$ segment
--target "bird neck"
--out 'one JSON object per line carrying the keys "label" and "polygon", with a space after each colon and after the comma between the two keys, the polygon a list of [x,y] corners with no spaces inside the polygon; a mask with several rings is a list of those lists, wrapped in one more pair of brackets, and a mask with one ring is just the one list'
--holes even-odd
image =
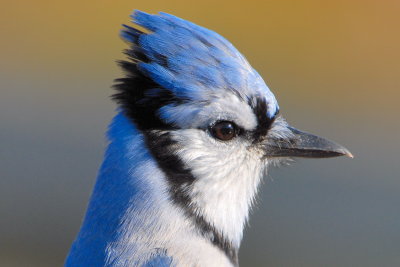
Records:
{"label": "bird neck", "polygon": [[66,261],[66,266],[75,266],[87,264],[86,266],[112,266],[117,265],[121,262],[128,266],[140,266],[145,263],[154,255],[165,254],[173,258],[173,262],[181,266],[203,265],[208,266],[231,266],[232,262],[221,249],[216,246],[203,236],[181,208],[171,202],[165,175],[158,167],[156,162],[146,148],[144,137],[124,115],[118,114],[114,119],[109,131],[110,143],[105,155],[105,159],[100,170],[82,227]]}

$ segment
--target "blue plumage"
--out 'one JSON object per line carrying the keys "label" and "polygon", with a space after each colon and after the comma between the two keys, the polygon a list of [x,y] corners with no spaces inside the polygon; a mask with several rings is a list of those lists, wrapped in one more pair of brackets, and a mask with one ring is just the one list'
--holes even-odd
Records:
{"label": "blue plumage", "polygon": [[238,93],[245,99],[253,97],[255,93],[264,98],[268,105],[268,115],[271,119],[278,110],[278,105],[274,96],[257,72],[253,69],[247,61],[226,39],[214,32],[168,14],[151,15],[137,10],[132,16],[133,22],[151,31],[147,34],[142,34],[135,29],[128,27],[120,35],[127,41],[137,45],[149,61],[137,63],[139,70],[149,77],[155,82],[164,88],[170,90],[178,99],[208,101],[213,94],[229,89]]}
{"label": "blue plumage", "polygon": [[143,265],[143,267],[168,267],[172,266],[172,258],[162,254],[160,255],[155,256]]}
{"label": "blue plumage", "polygon": [[244,227],[259,183],[264,175],[269,163],[279,158],[295,156],[306,157],[327,157],[351,154],[344,148],[332,142],[294,129],[277,115],[279,108],[275,98],[260,76],[240,53],[225,39],[216,33],[171,15],[163,13],[152,15],[137,11],[132,16],[133,22],[150,32],[145,32],[125,25],[121,35],[131,46],[126,52],[129,60],[119,62],[127,76],[117,80],[115,99],[120,106],[108,132],[109,143],[80,232],[72,246],[65,265],[69,267],[104,266],[134,266],[157,267],[184,266],[238,266],[238,252]]}

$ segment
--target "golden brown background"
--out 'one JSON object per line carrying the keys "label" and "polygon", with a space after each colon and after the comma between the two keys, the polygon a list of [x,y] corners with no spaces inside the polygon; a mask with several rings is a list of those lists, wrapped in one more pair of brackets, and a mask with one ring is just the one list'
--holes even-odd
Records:
{"label": "golden brown background", "polygon": [[114,1],[109,0],[83,1],[72,0],[66,1],[3,1],[0,13],[0,266],[60,266],[78,229],[101,160],[105,142],[103,133],[116,108],[110,99],[112,80],[121,75],[114,61],[122,58],[121,50],[126,46],[118,37],[120,24],[129,22],[128,16],[134,8],[149,12],[169,12],[214,30],[226,37],[244,54],[265,79],[279,100],[282,114],[295,126],[327,137],[346,145],[355,155],[355,159],[301,160],[290,167],[273,170],[262,187],[259,204],[251,218],[240,253],[241,266],[400,266],[400,121],[400,51],[400,1],[387,0],[311,1]]}

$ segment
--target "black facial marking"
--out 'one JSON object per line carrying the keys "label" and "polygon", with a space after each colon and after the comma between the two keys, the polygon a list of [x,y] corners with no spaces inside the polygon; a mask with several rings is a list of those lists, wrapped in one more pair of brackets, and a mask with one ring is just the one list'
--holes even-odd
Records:
{"label": "black facial marking", "polygon": [[180,158],[175,153],[179,144],[173,140],[169,132],[153,131],[145,131],[144,134],[146,138],[147,146],[160,167],[166,175],[169,183],[170,183],[171,193],[175,202],[183,206],[187,206],[190,204],[190,200],[188,196],[188,191],[195,180],[195,177],[191,174],[190,170],[184,167],[184,164]]}
{"label": "black facial marking", "polygon": [[159,166],[165,174],[168,180],[170,187],[170,192],[171,200],[177,205],[182,208],[186,216],[192,221],[203,237],[209,240],[214,245],[223,251],[230,260],[234,266],[238,266],[238,252],[236,248],[208,222],[197,211],[198,209],[191,202],[189,194],[195,178],[189,169],[185,167],[184,163],[182,161],[176,154],[179,144],[173,140],[170,133],[159,131],[143,131],[147,144],[152,155],[156,160]]}
{"label": "black facial marking", "polygon": [[267,116],[268,106],[265,99],[257,97],[250,100],[249,99],[249,104],[251,107],[256,117],[257,121],[257,127],[252,133],[255,142],[256,142],[263,138],[263,137],[267,135],[268,131],[271,127],[275,119],[278,112],[277,112],[272,119]]}

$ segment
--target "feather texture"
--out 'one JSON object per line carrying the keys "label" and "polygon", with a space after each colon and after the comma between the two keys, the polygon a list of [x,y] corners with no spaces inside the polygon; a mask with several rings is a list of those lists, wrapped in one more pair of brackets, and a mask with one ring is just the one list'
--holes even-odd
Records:
{"label": "feather texture", "polygon": [[[66,261],[67,266],[238,266],[238,252],[245,223],[259,183],[268,164],[263,156],[260,142],[269,135],[273,136],[277,125],[285,125],[284,121],[275,119],[279,109],[276,99],[260,76],[230,42],[216,33],[187,21],[165,13],[153,15],[137,11],[132,16],[133,22],[143,27],[144,31],[125,25],[120,35],[131,45],[126,52],[128,59],[119,63],[127,76],[117,80],[115,87],[117,92],[113,97],[120,105],[117,115],[111,125],[108,135],[110,142],[88,208],[82,227]],[[219,121],[231,121],[241,129],[242,134],[235,139],[224,143],[212,137],[209,127]]]}

